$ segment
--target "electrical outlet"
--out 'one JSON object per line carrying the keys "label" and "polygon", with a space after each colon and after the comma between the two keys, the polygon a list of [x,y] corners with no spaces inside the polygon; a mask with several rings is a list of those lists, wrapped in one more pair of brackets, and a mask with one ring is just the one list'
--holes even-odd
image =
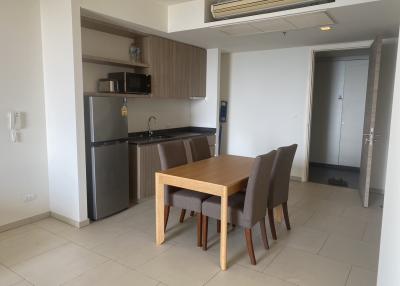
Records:
{"label": "electrical outlet", "polygon": [[33,201],[37,198],[36,194],[29,193],[31,194],[25,194],[24,198],[24,202],[29,202]]}

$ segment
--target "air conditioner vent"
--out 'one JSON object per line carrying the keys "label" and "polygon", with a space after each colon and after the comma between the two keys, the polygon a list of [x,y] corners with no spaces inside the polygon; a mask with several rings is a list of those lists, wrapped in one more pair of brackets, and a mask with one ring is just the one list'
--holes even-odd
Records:
{"label": "air conditioner vent", "polygon": [[218,1],[211,5],[211,12],[214,18],[218,20],[238,17],[271,12],[286,10],[308,6],[317,5],[332,2],[336,2],[333,0],[224,0]]}

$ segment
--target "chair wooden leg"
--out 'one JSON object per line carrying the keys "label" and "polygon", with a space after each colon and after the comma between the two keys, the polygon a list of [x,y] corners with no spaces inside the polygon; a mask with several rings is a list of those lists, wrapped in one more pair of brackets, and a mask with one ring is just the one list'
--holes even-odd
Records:
{"label": "chair wooden leg", "polygon": [[274,240],[277,240],[277,236],[275,226],[274,216],[273,209],[268,209],[268,214],[269,220],[272,236]]}
{"label": "chair wooden leg", "polygon": [[205,252],[207,250],[207,246],[208,232],[208,216],[203,215],[202,218],[202,248]]}
{"label": "chair wooden leg", "polygon": [[196,214],[197,218],[197,246],[200,247],[202,246],[202,214],[200,213],[198,213]]}
{"label": "chair wooden leg", "polygon": [[246,228],[245,231],[245,233],[247,248],[250,259],[252,265],[256,265],[256,261],[254,253],[253,243],[252,238],[252,232],[251,228],[249,229]]}
{"label": "chair wooden leg", "polygon": [[268,242],[266,229],[265,222],[265,218],[264,218],[262,219],[261,219],[259,223],[260,225],[261,234],[263,242],[265,249],[269,249],[269,245]]}
{"label": "chair wooden leg", "polygon": [[170,206],[169,205],[165,205],[164,208],[164,230],[165,232],[169,216],[170,208]]}
{"label": "chair wooden leg", "polygon": [[190,215],[192,218],[195,214],[195,212],[193,211],[192,212],[191,210]]}
{"label": "chair wooden leg", "polygon": [[289,218],[288,209],[287,202],[286,202],[282,204],[283,212],[284,217],[286,226],[288,231],[289,230],[291,229]]}
{"label": "chair wooden leg", "polygon": [[184,210],[183,208],[181,211],[179,222],[182,223],[183,223],[186,212],[185,208]]}
{"label": "chair wooden leg", "polygon": [[221,229],[221,221],[219,220],[217,220],[217,233],[220,233]]}

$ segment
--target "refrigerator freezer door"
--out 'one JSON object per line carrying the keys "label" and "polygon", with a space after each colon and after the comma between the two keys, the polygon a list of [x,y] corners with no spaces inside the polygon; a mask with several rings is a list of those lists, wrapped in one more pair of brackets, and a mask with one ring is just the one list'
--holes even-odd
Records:
{"label": "refrigerator freezer door", "polygon": [[107,141],[124,138],[128,138],[128,128],[127,117],[122,115],[122,109],[124,105],[124,98],[100,97],[89,97],[90,115],[90,132],[91,142],[100,142]]}
{"label": "refrigerator freezer door", "polygon": [[129,174],[128,151],[128,142],[117,142],[94,147],[91,148],[92,162],[92,184],[91,193],[89,193],[89,218],[96,220],[106,217],[125,209],[129,206]]}

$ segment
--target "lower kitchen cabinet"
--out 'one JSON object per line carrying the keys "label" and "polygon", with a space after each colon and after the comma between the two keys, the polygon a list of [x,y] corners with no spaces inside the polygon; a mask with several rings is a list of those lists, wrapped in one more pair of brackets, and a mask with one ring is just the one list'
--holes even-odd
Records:
{"label": "lower kitchen cabinet", "polygon": [[[130,194],[131,202],[136,202],[155,195],[155,173],[161,169],[161,165],[157,146],[158,144],[153,144],[137,145],[131,144],[129,152],[130,162]],[[183,139],[188,162],[192,162],[192,156],[189,143],[190,139]],[[215,135],[208,136],[211,154],[215,156]]]}

